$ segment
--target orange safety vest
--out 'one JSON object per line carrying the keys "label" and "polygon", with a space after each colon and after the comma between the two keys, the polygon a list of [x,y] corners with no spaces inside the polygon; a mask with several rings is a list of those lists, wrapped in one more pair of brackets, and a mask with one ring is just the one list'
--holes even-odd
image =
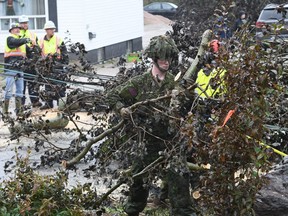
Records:
{"label": "orange safety vest", "polygon": [[44,40],[44,38],[39,41],[39,45],[42,51],[42,56],[45,57],[49,54],[53,54],[58,53],[60,58],[61,53],[60,48],[59,48],[62,43],[62,39],[59,37],[55,35],[49,40]]}
{"label": "orange safety vest", "polygon": [[[25,44],[22,45],[16,48],[10,49],[12,48],[9,48],[7,43],[7,39],[6,38],[5,45],[4,58],[6,58],[14,56],[26,57],[26,48]],[[7,37],[7,38],[11,36],[17,39],[19,39],[19,36],[14,34],[9,34],[11,35]]]}

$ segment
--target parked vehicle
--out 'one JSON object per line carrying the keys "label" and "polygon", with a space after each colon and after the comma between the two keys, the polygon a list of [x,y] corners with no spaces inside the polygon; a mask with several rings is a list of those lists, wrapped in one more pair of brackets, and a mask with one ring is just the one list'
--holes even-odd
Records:
{"label": "parked vehicle", "polygon": [[256,39],[260,40],[264,40],[270,42],[272,42],[279,39],[282,40],[288,40],[288,3],[286,4],[269,4],[265,6],[263,10],[262,10],[256,23]]}
{"label": "parked vehicle", "polygon": [[170,19],[173,19],[176,13],[178,6],[173,3],[167,2],[154,2],[145,6],[144,7],[144,11],[146,11],[154,15],[160,15],[166,17]]}

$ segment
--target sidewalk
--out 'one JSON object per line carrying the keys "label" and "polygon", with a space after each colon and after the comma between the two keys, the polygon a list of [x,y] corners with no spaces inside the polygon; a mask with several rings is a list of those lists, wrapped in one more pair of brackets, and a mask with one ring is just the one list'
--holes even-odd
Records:
{"label": "sidewalk", "polygon": [[[168,31],[172,31],[172,27],[170,22],[166,21],[167,22],[161,22],[161,19],[158,23],[154,21],[144,25],[144,32],[142,40],[143,48],[144,49],[146,48],[149,43],[151,38],[155,36],[162,35],[164,34]],[[119,70],[117,66],[117,62],[118,58],[106,62],[105,64],[99,64],[95,65],[95,66],[97,73],[107,75],[115,76]],[[132,64],[133,63],[128,63],[126,65],[128,69]],[[153,16],[152,19],[156,17],[157,20],[157,16]]]}

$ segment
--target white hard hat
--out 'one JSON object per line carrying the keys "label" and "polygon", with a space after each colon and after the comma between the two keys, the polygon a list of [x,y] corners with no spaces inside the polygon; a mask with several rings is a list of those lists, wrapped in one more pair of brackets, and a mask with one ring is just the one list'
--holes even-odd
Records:
{"label": "white hard hat", "polygon": [[22,23],[29,22],[29,18],[25,15],[23,15],[19,17],[19,23]]}
{"label": "white hard hat", "polygon": [[18,23],[11,23],[10,25],[9,32],[11,32],[11,30],[15,28],[19,28],[20,30],[20,27]]}
{"label": "white hard hat", "polygon": [[53,21],[47,21],[44,26],[44,30],[49,29],[56,29],[56,27]]}

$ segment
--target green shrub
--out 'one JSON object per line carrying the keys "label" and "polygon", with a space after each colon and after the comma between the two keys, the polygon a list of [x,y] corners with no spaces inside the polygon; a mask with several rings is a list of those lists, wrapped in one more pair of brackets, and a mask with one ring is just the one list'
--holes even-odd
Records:
{"label": "green shrub", "polygon": [[23,215],[59,215],[64,216],[68,215],[79,216],[84,215],[83,211],[86,210],[96,209],[97,197],[96,189],[91,189],[90,184],[79,185],[71,189],[67,189],[66,186],[68,178],[66,173],[62,171],[57,172],[55,175],[43,176],[36,173],[28,164],[28,157],[24,159],[17,158],[17,166],[14,177],[8,180],[6,180],[0,183],[0,215],[10,216]]}

